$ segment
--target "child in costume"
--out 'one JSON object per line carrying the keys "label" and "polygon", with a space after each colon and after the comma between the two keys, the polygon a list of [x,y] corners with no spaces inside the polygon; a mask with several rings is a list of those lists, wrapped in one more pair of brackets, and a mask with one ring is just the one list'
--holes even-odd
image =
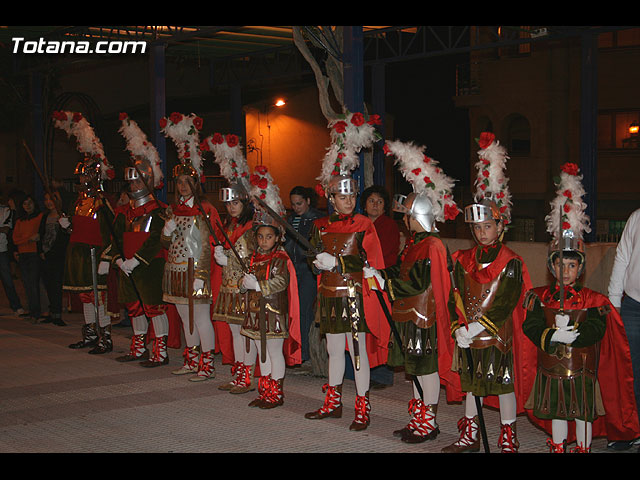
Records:
{"label": "child in costume", "polygon": [[[253,380],[257,352],[246,347],[246,338],[240,333],[247,313],[246,296],[242,288],[242,280],[248,269],[249,258],[255,249],[255,237],[252,230],[253,208],[249,198],[248,167],[247,162],[242,152],[238,137],[232,134],[224,135],[216,133],[206,139],[206,146],[215,154],[215,162],[219,164],[221,175],[227,179],[228,186],[220,190],[220,200],[224,203],[228,216],[223,226],[225,235],[219,239],[223,244],[215,246],[214,259],[222,268],[222,281],[219,294],[213,308],[212,317],[214,321],[227,323],[231,333],[233,354],[227,354],[234,359],[231,371],[235,379],[217,387],[235,394],[240,394],[255,390],[256,386]],[[223,344],[221,348],[232,348]]]}
{"label": "child in costume", "polygon": [[[314,272],[318,274],[318,302],[320,325],[320,333],[326,336],[329,361],[328,383],[322,388],[326,393],[324,404],[317,410],[304,414],[307,419],[339,418],[342,414],[342,385],[345,368],[345,345],[349,351],[354,368],[356,390],[355,417],[349,428],[357,431],[366,429],[370,422],[369,386],[371,368],[386,362],[389,327],[381,312],[378,300],[363,281],[363,267],[368,266],[378,269],[384,267],[382,252],[374,225],[368,217],[354,212],[356,205],[357,183],[349,174],[359,161],[357,153],[362,147],[370,146],[377,137],[372,118],[368,123],[360,113],[347,113],[345,119],[331,122],[332,144],[324,158],[322,174],[319,178],[335,213],[314,221],[311,233],[311,243],[320,253],[310,258]],[[366,314],[369,309],[378,309],[375,313]]]}
{"label": "child in costume", "polygon": [[66,257],[63,290],[78,294],[82,303],[84,323],[82,330],[82,340],[68,346],[73,349],[93,347],[88,353],[95,354],[103,354],[112,351],[113,347],[111,335],[111,318],[107,312],[107,275],[109,271],[110,257],[103,257],[103,249],[112,242],[109,226],[114,214],[111,205],[105,197],[102,184],[104,180],[113,178],[114,170],[105,156],[102,144],[87,120],[79,112],[55,111],[53,117],[55,126],[65,131],[69,137],[75,137],[78,151],[84,155],[84,160],[76,165],[75,173],[79,180],[80,188],[71,219],[65,216],[60,217],[59,222],[62,227],[71,231]]}
{"label": "child in costume", "polygon": [[195,382],[215,378],[214,356],[215,344],[215,334],[210,317],[210,305],[213,300],[213,294],[218,288],[212,281],[212,232],[215,237],[219,216],[216,208],[203,198],[200,183],[204,180],[198,131],[201,127],[201,120],[193,114],[187,116],[176,112],[160,121],[162,132],[173,140],[177,148],[180,161],[173,169],[176,197],[174,203],[170,205],[162,232],[162,239],[168,250],[163,279],[163,301],[174,304],[182,321],[186,344],[183,367],[171,372],[176,375],[195,374],[188,379]]}
{"label": "child in costume", "polygon": [[[119,267],[118,298],[125,307],[131,320],[134,334],[132,338],[129,353],[115,359],[121,362],[141,360],[140,364],[145,367],[155,367],[168,364],[167,344],[169,332],[169,320],[165,311],[166,307],[163,301],[162,280],[165,263],[165,250],[161,241],[161,234],[164,224],[163,215],[166,205],[159,203],[153,194],[153,189],[160,188],[163,180],[160,158],[156,149],[133,119],[123,112],[120,116],[121,124],[119,132],[125,137],[133,166],[125,167],[125,179],[130,185],[128,192],[129,202],[117,208],[114,223],[115,241],[109,246],[113,262]],[[147,348],[147,338],[150,320],[152,324],[154,336],[151,354]]]}
{"label": "child in costume", "polygon": [[556,181],[557,197],[551,202],[552,210],[546,218],[548,231],[553,239],[549,245],[548,266],[556,280],[553,284],[532,289],[524,300],[527,313],[523,328],[525,334],[537,347],[537,373],[533,389],[525,407],[533,421],[552,434],[547,443],[551,453],[565,453],[567,444],[575,439],[576,445],[571,452],[586,453],[590,451],[593,435],[606,435],[611,440],[631,440],[638,437],[638,423],[632,387],[628,379],[633,378],[628,345],[620,317],[606,296],[582,286],[578,281],[585,269],[586,255],[583,240],[584,232],[590,232],[589,219],[584,212],[586,206],[582,200],[584,193],[577,165],[566,163]]}
{"label": "child in costume", "polygon": [[453,344],[449,331],[450,325],[448,307],[450,284],[445,247],[439,237],[435,222],[455,219],[459,211],[452,197],[453,180],[445,175],[435,161],[424,154],[424,148],[398,141],[388,141],[384,147],[387,154],[394,155],[403,175],[413,186],[413,192],[406,196],[397,195],[393,211],[404,213],[404,223],[411,235],[395,265],[378,271],[365,267],[365,277],[375,276],[378,284],[386,291],[393,302],[393,322],[402,340],[400,345],[393,336],[387,364],[393,367],[403,366],[407,374],[415,377],[421,388],[422,396],[414,381],[413,394],[408,410],[412,417],[410,422],[402,429],[394,431],[394,435],[409,443],[419,443],[436,438],[439,432],[436,416],[441,382],[448,385],[455,374],[450,370]]}
{"label": "child in costume", "polygon": [[[250,273],[246,273],[241,284],[247,291],[247,313],[240,333],[250,340],[250,349],[258,352],[260,361],[260,377],[258,383],[258,397],[248,404],[265,409],[274,408],[283,404],[284,398],[283,387],[286,365],[295,365],[301,363],[301,352],[300,323],[297,281],[293,264],[282,246],[283,226],[258,204],[253,222],[256,239],[256,250],[252,253],[249,265]],[[286,211],[279,196],[279,190],[265,166],[258,166],[251,178],[251,197],[260,199],[282,218]]]}
{"label": "child in costume", "polygon": [[[519,445],[515,429],[517,413],[523,412],[524,393],[534,376],[522,362],[531,346],[522,336],[521,325],[524,318],[522,298],[531,285],[527,269],[522,259],[502,243],[504,232],[510,221],[510,195],[504,171],[507,158],[506,150],[495,139],[493,133],[483,132],[479,140],[480,145],[475,203],[465,208],[465,221],[470,224],[477,245],[470,249],[455,252],[452,257],[454,268],[453,272],[454,292],[459,292],[450,303],[451,319],[451,331],[456,341],[452,370],[458,371],[465,400],[465,415],[458,423],[460,438],[442,451],[446,453],[476,451],[480,449],[477,403],[484,402],[500,409],[501,429],[498,445],[503,452],[517,452]],[[471,364],[467,355],[470,351]]]}

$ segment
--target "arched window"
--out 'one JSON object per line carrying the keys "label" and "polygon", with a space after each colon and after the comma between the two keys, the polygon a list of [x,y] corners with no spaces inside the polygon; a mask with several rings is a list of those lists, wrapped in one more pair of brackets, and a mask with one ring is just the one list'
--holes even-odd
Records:
{"label": "arched window", "polygon": [[519,114],[512,114],[507,119],[505,123],[505,130],[504,143],[506,146],[510,156],[527,156],[530,154],[531,142],[531,131],[529,121],[523,116]]}

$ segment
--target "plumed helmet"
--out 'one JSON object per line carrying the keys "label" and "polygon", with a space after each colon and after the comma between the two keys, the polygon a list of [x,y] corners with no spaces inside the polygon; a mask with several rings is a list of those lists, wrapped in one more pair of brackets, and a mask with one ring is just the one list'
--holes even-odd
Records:
{"label": "plumed helmet", "polygon": [[397,194],[394,198],[394,211],[408,215],[415,219],[427,232],[436,232],[438,231],[435,225],[436,218],[435,218],[433,206],[429,198],[424,194],[413,192],[406,196]]}
{"label": "plumed helmet", "polygon": [[349,175],[333,175],[329,180],[326,189],[326,193],[327,197],[332,194],[353,195],[357,194],[359,190],[358,182]]}

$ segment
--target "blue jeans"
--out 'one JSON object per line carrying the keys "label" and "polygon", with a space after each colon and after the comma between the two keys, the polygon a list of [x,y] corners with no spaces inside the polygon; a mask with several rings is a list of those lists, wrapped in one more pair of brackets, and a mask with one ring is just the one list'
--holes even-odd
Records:
{"label": "blue jeans", "polygon": [[622,300],[620,312],[625,329],[630,349],[634,380],[634,390],[638,412],[640,412],[640,303],[629,296],[625,295]]}
{"label": "blue jeans", "polygon": [[0,252],[0,281],[1,281],[6,295],[9,301],[10,308],[15,311],[22,308],[21,302],[16,290],[11,274],[10,256],[8,252]]}
{"label": "blue jeans", "polygon": [[316,277],[305,263],[301,265],[295,265],[295,268],[297,277],[300,309],[301,354],[303,362],[310,359],[309,338],[309,331],[314,321],[315,311],[315,304],[317,293],[317,282]]}
{"label": "blue jeans", "polygon": [[39,318],[41,313],[40,296],[40,289],[41,259],[37,253],[21,253],[19,256],[18,265],[19,265],[26,296],[28,301],[29,311],[29,315],[34,318]]}

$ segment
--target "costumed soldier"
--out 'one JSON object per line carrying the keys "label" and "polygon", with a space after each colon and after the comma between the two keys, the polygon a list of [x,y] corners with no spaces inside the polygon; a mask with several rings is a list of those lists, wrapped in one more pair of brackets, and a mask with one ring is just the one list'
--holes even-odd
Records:
{"label": "costumed soldier", "polygon": [[259,165],[250,177],[251,189],[249,193],[255,199],[261,199],[256,206],[253,223],[253,228],[256,238],[256,248],[252,254],[249,263],[249,272],[243,276],[242,285],[247,292],[247,308],[245,320],[240,332],[248,339],[251,349],[258,351],[260,377],[258,381],[258,397],[248,405],[268,409],[282,405],[284,401],[283,385],[286,367],[301,364],[301,344],[297,278],[293,264],[283,247],[284,228],[262,205],[267,205],[283,223],[286,210],[280,198],[278,187],[265,166]]}
{"label": "costumed soldier", "polygon": [[516,415],[524,411],[523,404],[535,373],[530,365],[523,364],[522,358],[530,358],[531,343],[524,338],[521,328],[524,317],[522,303],[525,292],[532,286],[524,260],[503,244],[503,237],[510,220],[511,196],[508,189],[508,179],[503,175],[508,157],[506,151],[490,132],[482,132],[478,142],[481,148],[478,154],[475,202],[465,208],[465,222],[469,223],[477,245],[467,250],[459,250],[452,255],[453,267],[452,277],[454,297],[450,304],[452,334],[457,341],[451,368],[460,373],[461,389],[465,393],[465,415],[458,423],[460,439],[441,451],[452,453],[480,450],[478,408],[483,403],[500,409],[501,429],[498,445],[503,452],[517,452],[519,447],[516,431]]}
{"label": "costumed soldier", "polygon": [[79,295],[82,304],[84,321],[81,340],[68,346],[73,349],[91,347],[90,354],[102,354],[112,351],[113,345],[111,335],[111,319],[107,312],[107,276],[109,269],[109,258],[101,261],[103,250],[111,241],[109,223],[113,218],[112,207],[104,195],[102,181],[114,178],[114,171],[105,156],[102,144],[89,123],[79,112],[55,111],[53,117],[55,126],[65,131],[68,137],[75,136],[78,151],[84,155],[84,159],[76,165],[75,174],[79,181],[79,191],[71,220],[62,216],[59,221],[63,228],[72,228],[66,256],[63,290]]}
{"label": "costumed soldier", "polygon": [[328,383],[322,387],[326,393],[324,403],[319,409],[305,414],[307,420],[342,416],[342,386],[345,369],[345,347],[348,348],[354,369],[356,391],[355,417],[349,429],[358,431],[366,429],[370,422],[370,408],[369,393],[370,369],[386,362],[389,334],[389,324],[384,318],[378,298],[367,287],[363,275],[363,267],[368,266],[379,269],[384,267],[382,251],[373,223],[368,217],[354,212],[358,190],[357,183],[349,174],[359,163],[358,153],[361,148],[371,146],[378,136],[374,126],[374,117],[366,121],[362,113],[347,113],[344,120],[330,122],[332,142],[323,160],[322,173],[318,178],[334,211],[331,215],[315,220],[311,232],[311,244],[319,253],[309,261],[318,277],[318,299],[320,334],[326,336],[328,357]]}
{"label": "costumed soldier", "polygon": [[164,135],[172,139],[177,149],[180,162],[172,169],[175,182],[175,200],[168,209],[161,237],[168,250],[162,285],[164,301],[175,305],[182,322],[186,343],[183,366],[171,372],[176,375],[191,374],[190,381],[203,381],[215,377],[214,357],[215,334],[210,317],[210,306],[213,300],[213,295],[219,287],[211,279],[216,277],[212,274],[212,233],[215,238],[219,215],[214,206],[203,198],[201,183],[204,179],[202,169],[202,160],[198,133],[202,125],[201,119],[193,114],[185,115],[174,111],[168,118],[161,119],[160,126]]}
{"label": "costumed soldier", "polygon": [[451,337],[448,304],[450,292],[450,281],[447,266],[447,253],[435,223],[454,219],[460,211],[453,200],[452,189],[455,181],[445,175],[435,160],[423,154],[425,148],[397,141],[388,141],[385,146],[385,153],[395,156],[401,172],[414,189],[408,196],[396,195],[394,211],[403,213],[405,225],[411,234],[395,265],[378,271],[365,267],[365,277],[375,276],[378,285],[386,291],[393,302],[393,320],[402,344],[393,336],[387,364],[393,367],[403,366],[407,374],[415,377],[412,396],[408,409],[412,417],[410,422],[402,429],[394,431],[394,435],[409,443],[419,443],[436,438],[439,430],[436,418],[441,383],[448,387],[455,384],[455,374],[450,368],[454,345]]}
{"label": "costumed soldier", "polygon": [[525,407],[533,421],[552,435],[546,442],[551,453],[565,453],[568,444],[575,440],[576,446],[570,452],[585,453],[590,452],[592,436],[606,436],[611,441],[630,441],[640,436],[632,382],[633,375],[628,344],[621,318],[606,296],[583,286],[578,282],[585,269],[586,255],[583,234],[591,230],[582,197],[585,193],[577,164],[566,163],[556,181],[557,196],[551,203],[551,213],[546,217],[547,229],[553,239],[549,245],[548,266],[556,281],[552,284],[530,290],[525,299],[527,314],[523,329],[528,338],[538,347],[536,380]]}
{"label": "costumed soldier", "polygon": [[[141,366],[154,367],[168,364],[167,342],[169,333],[169,320],[165,311],[166,306],[162,300],[162,278],[165,262],[165,250],[161,243],[161,232],[164,225],[163,213],[166,205],[159,203],[152,191],[161,187],[163,180],[160,158],[157,151],[136,122],[125,113],[120,113],[121,124],[119,131],[126,140],[133,165],[125,168],[125,179],[129,184],[129,203],[117,208],[114,226],[115,240],[109,248],[113,262],[119,267],[118,298],[125,307],[131,320],[134,334],[132,338],[129,353],[115,359],[121,362],[141,360]],[[154,334],[151,355],[147,348],[148,329],[151,320]]]}
{"label": "costumed soldier", "polygon": [[228,186],[220,189],[219,198],[223,203],[228,214],[223,226],[224,232],[223,244],[216,246],[214,254],[215,260],[222,268],[222,278],[220,290],[212,312],[212,319],[221,324],[221,328],[228,328],[231,333],[231,342],[220,342],[223,355],[233,358],[231,372],[234,379],[217,387],[234,394],[242,394],[257,389],[254,380],[257,351],[246,346],[246,338],[240,333],[247,314],[246,295],[242,288],[242,279],[248,271],[249,259],[256,247],[253,225],[254,210],[249,198],[249,170],[237,135],[231,134],[223,135],[216,133],[207,138],[207,144],[214,155],[215,161],[220,167],[220,173],[228,181]]}

